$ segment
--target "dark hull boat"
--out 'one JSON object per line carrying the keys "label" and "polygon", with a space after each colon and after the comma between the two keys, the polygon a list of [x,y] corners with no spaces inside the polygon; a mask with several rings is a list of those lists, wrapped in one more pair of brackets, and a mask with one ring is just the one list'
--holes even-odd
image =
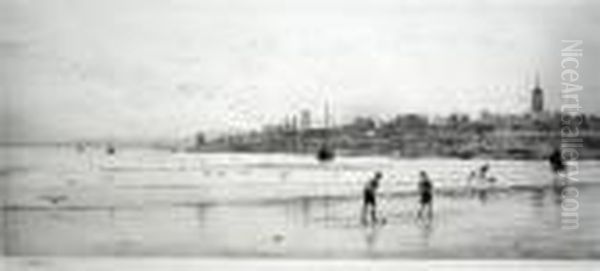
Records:
{"label": "dark hull boat", "polygon": [[335,151],[334,153],[333,149],[327,147],[327,146],[323,146],[318,150],[317,155],[317,160],[320,162],[327,162],[332,161],[335,157]]}
{"label": "dark hull boat", "polygon": [[325,103],[324,112],[324,121],[323,140],[319,149],[317,153],[317,157],[316,157],[319,162],[327,162],[332,161],[335,157],[335,153],[333,149],[330,145],[330,116],[329,107],[328,103]]}
{"label": "dark hull boat", "polygon": [[109,155],[114,155],[116,152],[116,150],[114,146],[110,145],[106,148],[106,153]]}

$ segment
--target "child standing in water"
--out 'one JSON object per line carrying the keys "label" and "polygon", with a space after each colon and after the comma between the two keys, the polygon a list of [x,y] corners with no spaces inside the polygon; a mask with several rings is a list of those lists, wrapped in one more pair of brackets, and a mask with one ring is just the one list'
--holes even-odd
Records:
{"label": "child standing in water", "polygon": [[417,214],[418,218],[422,218],[422,214],[427,208],[427,217],[430,218],[433,216],[432,203],[433,197],[432,193],[433,185],[426,172],[421,170],[420,175],[420,179],[418,183],[418,189],[420,197],[420,207]]}
{"label": "child standing in water", "polygon": [[376,193],[379,186],[379,181],[382,177],[382,172],[376,172],[373,178],[367,182],[363,190],[363,204],[361,214],[361,221],[363,225],[368,224],[368,215],[370,213],[371,223],[377,223],[376,197]]}

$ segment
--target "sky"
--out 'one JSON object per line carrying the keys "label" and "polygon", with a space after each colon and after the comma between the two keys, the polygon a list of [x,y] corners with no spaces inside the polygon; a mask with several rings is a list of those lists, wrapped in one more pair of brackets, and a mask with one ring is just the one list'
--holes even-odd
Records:
{"label": "sky", "polygon": [[323,104],[328,100],[336,122],[346,122],[359,115],[386,119],[400,113],[418,113],[430,116],[445,115],[455,112],[476,115],[483,110],[498,113],[520,113],[528,110],[535,73],[539,71],[548,109],[560,107],[561,39],[580,39],[584,41],[580,83],[585,86],[580,99],[584,112],[600,113],[599,71],[600,64],[600,3],[592,0],[550,1],[517,0],[501,1],[465,0],[461,1],[331,0],[175,0],[171,1],[157,0],[1,0],[0,5],[0,90],[2,100],[0,141],[58,141],[82,139],[144,139],[185,137],[197,131],[218,132],[239,131],[281,121],[283,117],[304,109],[311,110],[316,121],[320,121]]}

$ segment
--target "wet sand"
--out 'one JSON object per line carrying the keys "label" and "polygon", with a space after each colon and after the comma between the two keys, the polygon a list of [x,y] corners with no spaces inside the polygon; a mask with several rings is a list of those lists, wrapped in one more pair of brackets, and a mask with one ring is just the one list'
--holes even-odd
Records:
{"label": "wet sand", "polygon": [[380,215],[388,221],[385,225],[363,227],[359,222],[360,199],[345,199],[309,198],[285,202],[246,204],[220,204],[214,205],[79,209],[75,208],[18,208],[6,210],[6,235],[9,255],[189,256],[300,257],[359,257],[382,258],[390,257],[431,258],[594,258],[600,257],[600,220],[596,212],[600,205],[587,198],[600,194],[600,186],[586,186],[581,198],[579,230],[568,231],[561,228],[560,208],[551,192],[516,191],[502,192],[490,195],[484,202],[477,198],[442,196],[435,197],[435,214],[432,220],[415,219],[415,197],[396,197],[381,199]]}

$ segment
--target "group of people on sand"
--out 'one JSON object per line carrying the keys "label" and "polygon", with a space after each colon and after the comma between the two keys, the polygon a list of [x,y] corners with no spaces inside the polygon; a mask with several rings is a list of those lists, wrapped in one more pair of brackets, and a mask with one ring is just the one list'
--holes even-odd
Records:
{"label": "group of people on sand", "polygon": [[[379,187],[380,180],[384,177],[381,172],[377,171],[371,179],[366,184],[363,190],[363,202],[361,214],[361,222],[364,224],[373,223],[384,222],[384,220],[379,219],[377,215],[377,191]],[[417,215],[420,219],[425,211],[428,218],[433,217],[433,208],[432,204],[433,198],[433,184],[425,171],[420,171],[420,179],[418,183],[418,189],[420,206]]]}
{"label": "group of people on sand", "polygon": [[[366,184],[363,189],[363,201],[361,213],[361,222],[365,225],[371,223],[385,222],[385,219],[380,219],[377,215],[377,193],[383,174],[378,170],[371,179]],[[482,200],[486,200],[488,191],[497,183],[497,179],[488,175],[490,169],[490,165],[486,163],[476,171],[471,171],[467,179],[467,184],[471,195],[477,195]],[[419,202],[419,208],[417,212],[417,218],[422,218],[424,213],[430,220],[433,216],[433,184],[426,171],[420,171],[417,187]],[[552,171],[555,175],[552,186],[556,193],[560,193],[565,186],[562,176],[566,171],[566,166],[561,156],[561,152],[557,148],[549,157],[550,166]]]}

